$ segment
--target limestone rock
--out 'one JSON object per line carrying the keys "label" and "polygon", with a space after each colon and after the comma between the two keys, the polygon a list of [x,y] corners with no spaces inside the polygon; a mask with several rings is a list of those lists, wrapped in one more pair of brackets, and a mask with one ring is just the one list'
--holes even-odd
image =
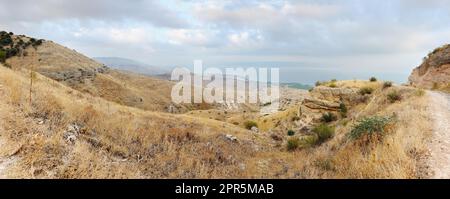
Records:
{"label": "limestone rock", "polygon": [[410,85],[422,88],[429,89],[437,86],[438,88],[448,86],[450,85],[450,44],[448,44],[436,49],[426,57],[424,59],[423,63],[419,67],[415,68],[409,78]]}

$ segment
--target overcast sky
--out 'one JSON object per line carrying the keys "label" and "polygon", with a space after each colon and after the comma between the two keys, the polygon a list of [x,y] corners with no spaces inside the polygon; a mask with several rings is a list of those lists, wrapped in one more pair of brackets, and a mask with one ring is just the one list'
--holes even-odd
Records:
{"label": "overcast sky", "polygon": [[323,0],[285,1],[226,1],[163,0],[159,1],[145,0],[128,1],[124,0],[38,0],[0,0],[0,29],[54,41],[92,57],[104,56],[125,57],[160,66],[191,66],[194,59],[203,59],[206,66],[224,67],[249,66],[281,67],[281,80],[285,82],[291,81],[308,83],[333,78],[343,79],[364,78],[375,75],[382,79],[390,79],[400,82],[405,82],[412,68],[420,64],[423,57],[434,48],[450,42],[450,2],[443,0],[394,0],[390,1],[368,0],[347,0],[327,1]]}

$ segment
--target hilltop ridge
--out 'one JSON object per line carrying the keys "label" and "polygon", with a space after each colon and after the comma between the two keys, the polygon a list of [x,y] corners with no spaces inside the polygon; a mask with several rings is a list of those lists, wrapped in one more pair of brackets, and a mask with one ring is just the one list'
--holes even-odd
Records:
{"label": "hilltop ridge", "polygon": [[450,44],[446,44],[434,50],[425,57],[422,64],[413,70],[413,71],[409,78],[409,81],[411,85],[422,88],[431,89],[445,90],[450,91]]}

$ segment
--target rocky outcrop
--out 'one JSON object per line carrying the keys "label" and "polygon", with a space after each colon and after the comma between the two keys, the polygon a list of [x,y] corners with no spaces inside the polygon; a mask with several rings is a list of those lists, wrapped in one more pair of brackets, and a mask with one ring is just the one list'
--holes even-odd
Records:
{"label": "rocky outcrop", "polygon": [[448,44],[436,49],[426,57],[424,59],[423,63],[419,67],[415,68],[409,78],[410,85],[422,88],[429,89],[437,89],[449,86],[450,82],[450,44]]}
{"label": "rocky outcrop", "polygon": [[330,101],[323,100],[311,98],[306,98],[303,103],[302,105],[308,108],[313,109],[317,109],[327,111],[338,111],[339,107],[339,103],[334,102]]}

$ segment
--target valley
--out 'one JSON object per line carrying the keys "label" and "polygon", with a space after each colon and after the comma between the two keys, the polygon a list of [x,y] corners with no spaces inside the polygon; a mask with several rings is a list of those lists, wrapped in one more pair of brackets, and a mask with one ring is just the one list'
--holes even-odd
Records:
{"label": "valley", "polygon": [[[301,178],[426,178],[438,150],[432,148],[430,157],[428,141],[438,138],[432,131],[438,131],[446,140],[446,115],[436,116],[435,110],[442,106],[435,106],[437,94],[419,86],[399,85],[374,78],[367,80],[331,80],[319,83],[309,91],[282,86],[279,112],[262,116],[259,111],[265,104],[239,104],[235,108],[216,104],[175,104],[171,102],[170,91],[175,82],[149,76],[113,69],[75,51],[50,41],[39,40],[40,44],[19,49],[17,54],[4,60],[0,67],[0,178],[7,178],[194,178]],[[32,40],[28,37],[12,35],[12,47],[21,40]],[[437,122],[437,130],[432,129]],[[436,146],[446,147],[445,143]]]}

